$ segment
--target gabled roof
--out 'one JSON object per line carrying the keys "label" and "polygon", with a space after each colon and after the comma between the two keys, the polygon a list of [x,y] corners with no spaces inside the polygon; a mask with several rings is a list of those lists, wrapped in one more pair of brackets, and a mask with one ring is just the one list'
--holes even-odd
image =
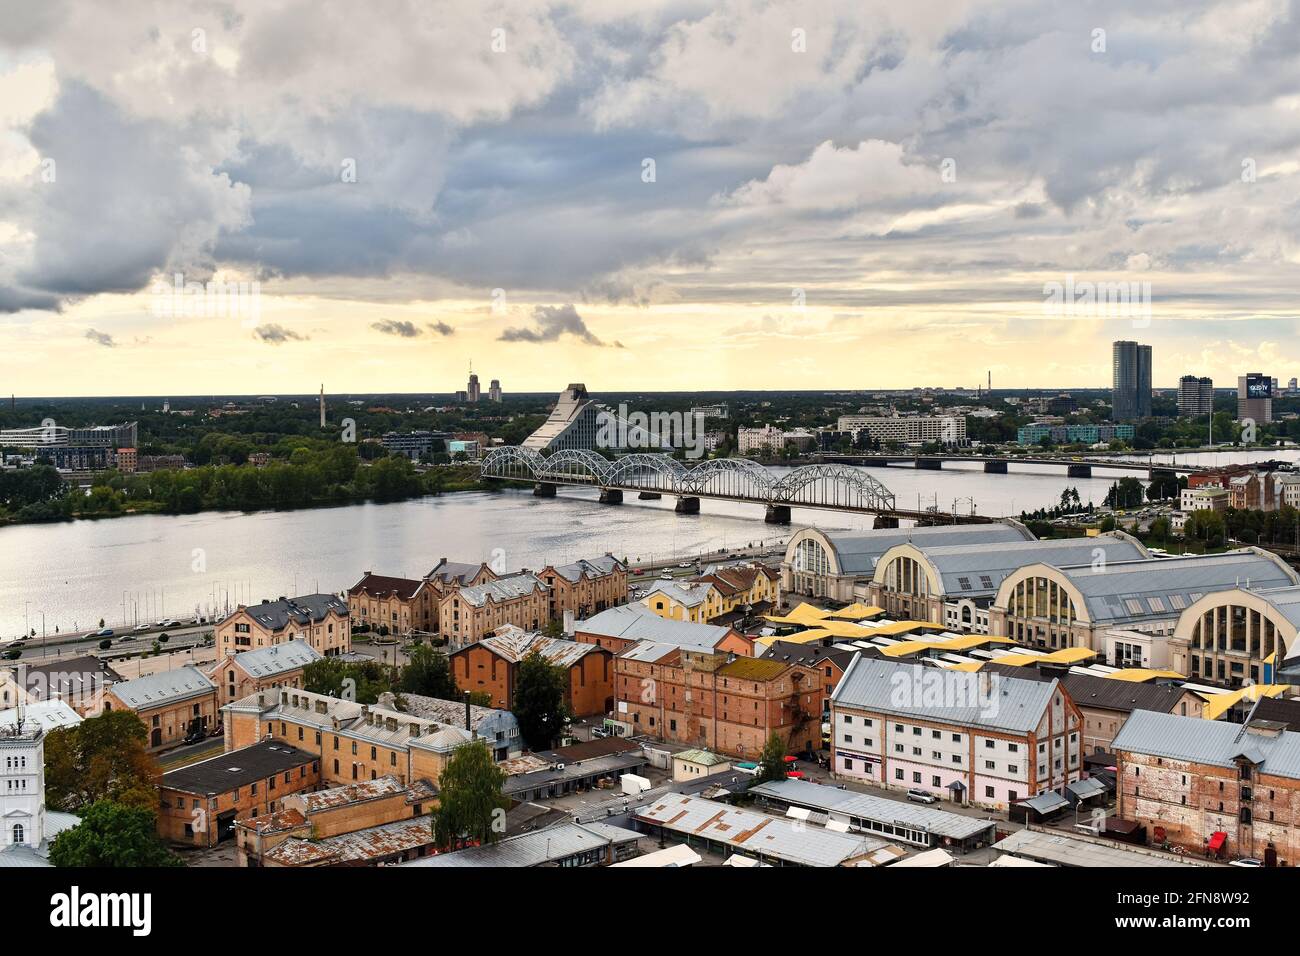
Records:
{"label": "gabled roof", "polygon": [[456,596],[472,606],[479,607],[487,603],[489,599],[497,603],[502,603],[520,599],[538,591],[548,591],[548,586],[532,573],[522,573],[485,582],[476,586],[462,587],[455,592]]}
{"label": "gabled roof", "polygon": [[1022,733],[1037,728],[1058,687],[1058,680],[1043,681],[932,668],[923,665],[858,656],[850,665],[832,695],[832,706],[839,705],[912,719],[923,718],[971,727]]}
{"label": "gabled roof", "polygon": [[300,639],[295,640],[263,648],[241,652],[228,659],[250,676],[257,678],[270,677],[302,668],[323,658],[309,643]]}
{"label": "gabled roof", "polygon": [[623,564],[609,553],[593,559],[581,559],[573,563],[557,566],[551,566],[549,568],[568,581],[576,583],[585,575],[589,579],[605,576],[623,568]]}
{"label": "gabled roof", "polygon": [[185,666],[169,671],[164,671],[111,685],[108,689],[126,705],[134,710],[148,709],[161,705],[211,693],[215,690],[215,684],[193,666]]}
{"label": "gabled roof", "polygon": [[261,626],[273,631],[279,631],[291,623],[303,626],[321,622],[332,613],[345,616],[349,613],[347,603],[334,594],[312,594],[266,602],[241,608]]}
{"label": "gabled roof", "polygon": [[435,579],[445,584],[466,585],[487,566],[482,563],[476,564],[460,562],[451,562],[443,557],[436,566],[426,575],[426,579]]}
{"label": "gabled roof", "polygon": [[763,655],[763,659],[771,659],[793,664],[815,667],[828,660],[842,669],[847,668],[855,655],[855,651],[833,646],[829,647],[813,644],[804,645],[784,640],[779,640],[771,643]]}
{"label": "gabled roof", "polygon": [[1300,733],[1282,731],[1272,736],[1253,732],[1245,725],[1136,710],[1128,719],[1113,740],[1112,751],[1131,752],[1228,768],[1233,768],[1238,757],[1250,759],[1262,773],[1300,780]]}
{"label": "gabled roof", "polygon": [[574,632],[634,641],[646,640],[698,649],[713,649],[733,631],[729,628],[717,625],[699,624],[663,618],[644,605],[632,604],[610,608],[574,625]]}
{"label": "gabled roof", "polygon": [[1088,674],[1070,672],[1058,675],[1043,671],[1031,664],[1018,666],[1000,664],[995,659],[982,667],[980,671],[1032,680],[1049,681],[1058,678],[1077,705],[1126,713],[1136,710],[1147,710],[1169,714],[1189,691],[1177,684],[1141,683]]}
{"label": "gabled roof", "polygon": [[707,602],[709,594],[713,587],[712,583],[694,582],[677,582],[657,581],[651,587],[642,603],[646,603],[654,594],[661,594],[683,607],[690,608],[695,608],[703,605]]}
{"label": "gabled roof", "polygon": [[507,625],[500,628],[492,635],[482,639],[469,647],[480,646],[489,650],[511,663],[518,663],[536,651],[550,664],[569,668],[589,653],[608,653],[596,645],[548,637]]}
{"label": "gabled roof", "polygon": [[376,597],[395,596],[402,600],[410,600],[426,582],[422,580],[377,575],[367,571],[359,582],[350,589],[348,593],[364,593]]}

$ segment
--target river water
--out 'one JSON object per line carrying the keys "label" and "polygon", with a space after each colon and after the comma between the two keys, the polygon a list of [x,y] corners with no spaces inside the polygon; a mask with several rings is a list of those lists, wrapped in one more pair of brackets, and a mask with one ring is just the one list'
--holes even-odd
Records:
{"label": "river water", "polygon": [[[791,529],[764,524],[762,506],[702,499],[700,515],[676,516],[672,497],[646,502],[628,493],[622,506],[600,505],[594,489],[568,488],[553,499],[537,499],[526,491],[455,494],[388,504],[361,504],[278,512],[216,512],[179,516],[148,515],[0,528],[0,635],[7,639],[25,630],[88,630],[102,618],[111,626],[224,610],[238,603],[314,591],[340,591],[354,584],[365,570],[413,578],[429,571],[441,557],[468,562],[488,561],[510,569],[565,562],[608,551],[637,563],[784,540]],[[961,463],[930,472],[901,466],[868,470],[894,492],[899,507],[936,506],[942,511],[975,509],[979,514],[1014,514],[1058,503],[1063,488],[1077,488],[1083,501],[1100,503],[1120,472],[1096,471],[1091,479],[1067,479],[1062,467],[1013,465],[1008,475],[984,474],[981,465]],[[792,529],[806,524],[829,528],[870,528],[872,517],[795,508]],[[1300,452],[1264,454],[1209,453],[1188,464],[1219,465],[1254,457],[1298,458]]]}

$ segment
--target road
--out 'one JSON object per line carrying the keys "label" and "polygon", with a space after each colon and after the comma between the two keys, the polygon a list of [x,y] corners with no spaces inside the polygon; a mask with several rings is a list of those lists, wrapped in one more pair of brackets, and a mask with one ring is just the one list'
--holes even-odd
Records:
{"label": "road", "polygon": [[[21,650],[18,659],[34,664],[99,652],[103,638],[85,634],[77,635],[64,635],[31,638],[21,644],[11,641],[0,644],[0,653]],[[169,648],[183,648],[200,644],[204,636],[212,632],[212,625],[190,625],[171,629],[154,628],[147,632],[118,632],[111,639],[111,649],[102,656],[136,654],[152,650],[154,641],[164,632],[170,637],[165,646]]]}

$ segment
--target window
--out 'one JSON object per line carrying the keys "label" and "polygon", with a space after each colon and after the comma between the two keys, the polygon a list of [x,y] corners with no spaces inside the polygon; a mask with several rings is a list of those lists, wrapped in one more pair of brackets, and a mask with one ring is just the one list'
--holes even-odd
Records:
{"label": "window", "polygon": [[20,844],[24,842],[25,838],[25,830],[23,824],[14,824],[12,828],[12,842],[15,844]]}

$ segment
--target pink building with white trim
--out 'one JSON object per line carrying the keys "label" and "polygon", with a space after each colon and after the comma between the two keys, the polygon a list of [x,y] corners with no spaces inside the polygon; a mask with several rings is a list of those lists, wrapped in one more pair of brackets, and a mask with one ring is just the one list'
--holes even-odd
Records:
{"label": "pink building with white trim", "polygon": [[954,801],[1004,810],[1011,804],[1050,790],[1059,791],[1082,776],[1082,714],[1060,682],[1010,677],[994,673],[964,672],[911,663],[857,656],[849,666],[831,698],[832,770],[838,777],[877,784],[892,789],[920,789]]}

